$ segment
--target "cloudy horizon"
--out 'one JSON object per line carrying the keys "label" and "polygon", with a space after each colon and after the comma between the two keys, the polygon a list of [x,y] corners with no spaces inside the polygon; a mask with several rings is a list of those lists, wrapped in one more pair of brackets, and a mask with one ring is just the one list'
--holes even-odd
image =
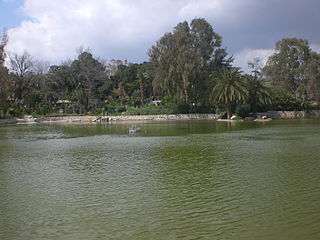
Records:
{"label": "cloudy horizon", "polygon": [[214,31],[221,35],[223,40],[223,47],[227,47],[227,52],[235,57],[234,65],[238,66],[247,72],[247,62],[256,57],[260,57],[264,63],[268,56],[272,54],[276,41],[289,37],[294,37],[307,39],[314,50],[320,50],[320,36],[315,27],[320,18],[317,12],[320,6],[320,2],[313,0],[302,1],[294,0],[271,0],[264,2],[253,0],[234,1],[230,0],[164,0],[160,1],[152,0],[137,0],[133,2],[128,0],[93,0],[89,1],[81,0],[0,0],[3,7],[12,6],[14,13],[6,13],[4,22],[10,25],[10,21],[16,21],[15,25],[8,27],[9,40],[6,51],[21,54],[26,50],[37,59],[48,61],[52,64],[58,64],[67,59],[73,59],[76,55],[76,49],[81,46],[91,48],[95,56],[108,60],[115,59],[127,60],[131,62],[142,62],[148,60],[147,52],[149,48],[167,32],[171,32],[178,22],[186,20],[190,22],[194,17],[205,18],[213,27]]}

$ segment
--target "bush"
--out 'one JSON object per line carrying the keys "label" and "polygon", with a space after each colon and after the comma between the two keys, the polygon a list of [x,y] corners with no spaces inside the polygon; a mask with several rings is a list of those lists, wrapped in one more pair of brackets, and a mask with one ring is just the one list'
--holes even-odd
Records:
{"label": "bush", "polygon": [[11,110],[10,113],[13,117],[17,117],[20,118],[25,116],[23,115],[30,115],[31,113],[31,111],[27,109],[23,108],[15,107],[17,108],[13,108],[12,112]]}
{"label": "bush", "polygon": [[128,107],[127,112],[128,115],[155,115],[170,114],[174,113],[173,108],[169,105],[159,105],[149,104],[139,108],[135,107]]}
{"label": "bush", "polygon": [[242,118],[249,117],[250,113],[250,105],[248,104],[244,104],[246,105],[241,105],[237,106],[236,111],[236,115]]}
{"label": "bush", "polygon": [[126,111],[126,107],[124,105],[116,103],[108,103],[110,104],[105,104],[103,107],[104,111],[110,113],[110,114],[119,113]]}
{"label": "bush", "polygon": [[311,107],[311,102],[309,101],[305,101],[302,99],[297,98],[292,94],[291,93],[282,91],[282,92],[277,93],[274,97],[272,101],[272,108],[273,110],[282,111],[296,111],[309,110]]}
{"label": "bush", "polygon": [[176,105],[175,110],[176,113],[181,114],[190,113],[190,106],[186,103],[180,103]]}

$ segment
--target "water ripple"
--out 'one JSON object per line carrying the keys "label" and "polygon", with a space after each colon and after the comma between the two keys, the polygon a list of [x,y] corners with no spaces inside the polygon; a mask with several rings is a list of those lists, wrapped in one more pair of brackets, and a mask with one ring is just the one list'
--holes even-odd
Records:
{"label": "water ripple", "polygon": [[320,135],[318,122],[308,123],[296,121],[290,122],[286,125],[277,121],[263,126],[245,124],[228,127],[222,123],[204,122],[183,123],[183,128],[174,129],[174,122],[157,124],[152,136],[152,124],[145,125],[145,132],[135,136],[125,135],[126,125],[120,125],[113,129],[108,126],[54,126],[10,127],[2,130],[4,142],[0,142],[0,213],[0,239],[80,239],[229,239],[263,240],[276,239],[302,239],[315,240],[320,238],[319,177],[319,157],[318,144]]}

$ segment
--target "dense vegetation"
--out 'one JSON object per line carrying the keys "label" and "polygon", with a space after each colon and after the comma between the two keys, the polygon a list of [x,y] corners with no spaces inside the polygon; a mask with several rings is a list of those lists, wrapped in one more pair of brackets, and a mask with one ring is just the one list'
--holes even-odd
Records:
{"label": "dense vegetation", "polygon": [[228,119],[234,111],[245,118],[250,112],[254,116],[257,111],[274,110],[309,110],[317,107],[320,100],[320,55],[311,50],[306,40],[291,38],[282,39],[276,43],[275,53],[269,57],[266,65],[262,66],[259,58],[254,59],[249,65],[252,71],[251,75],[245,74],[238,68],[233,65],[233,58],[228,56],[226,49],[221,47],[222,38],[205,19],[197,18],[190,23],[186,22],[179,23],[172,32],[167,33],[152,46],[149,51],[149,61],[140,64],[119,60],[113,60],[106,62],[93,56],[89,50],[79,49],[77,59],[66,61],[60,65],[49,66],[44,62],[37,61],[27,52],[21,55],[12,53],[8,54],[10,60],[7,68],[4,63],[6,56],[4,48],[7,42],[7,34],[3,34],[0,49],[0,117],[21,116],[25,114],[43,115],[66,114],[157,114],[180,113],[201,113],[208,112],[225,113]]}

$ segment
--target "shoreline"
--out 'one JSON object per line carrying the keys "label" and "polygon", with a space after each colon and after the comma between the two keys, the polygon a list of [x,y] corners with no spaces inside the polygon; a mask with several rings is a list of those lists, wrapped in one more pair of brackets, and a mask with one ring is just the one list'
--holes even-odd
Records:
{"label": "shoreline", "polygon": [[169,120],[216,120],[216,114],[170,114],[168,115],[134,115],[128,116],[130,115],[112,116],[82,116],[74,117],[76,116],[60,117],[51,117],[41,118],[37,119],[37,122],[42,123],[96,123],[119,122],[136,121]]}
{"label": "shoreline", "polygon": [[[31,116],[26,116],[22,119],[17,118],[7,119],[0,119],[0,125],[15,124],[21,124],[44,123],[96,123],[119,122],[141,121],[164,120],[213,120],[225,122],[248,122],[243,120],[218,119],[216,114],[164,114],[162,115],[130,115],[108,116],[73,116],[51,117],[32,118]],[[306,113],[302,111],[270,111],[263,113],[257,113],[257,118],[251,122],[265,122],[270,121],[273,119],[291,119],[316,118],[320,118],[320,110],[313,110],[312,112]],[[261,116],[267,116],[267,119],[261,119]]]}
{"label": "shoreline", "polygon": [[73,116],[53,117],[49,117],[33,118],[29,116],[22,119],[14,118],[16,119],[0,119],[0,125],[11,124],[22,124],[45,123],[94,123],[100,123],[123,122],[147,121],[184,120],[216,120],[216,114],[169,114],[167,115],[131,115],[109,116]]}

